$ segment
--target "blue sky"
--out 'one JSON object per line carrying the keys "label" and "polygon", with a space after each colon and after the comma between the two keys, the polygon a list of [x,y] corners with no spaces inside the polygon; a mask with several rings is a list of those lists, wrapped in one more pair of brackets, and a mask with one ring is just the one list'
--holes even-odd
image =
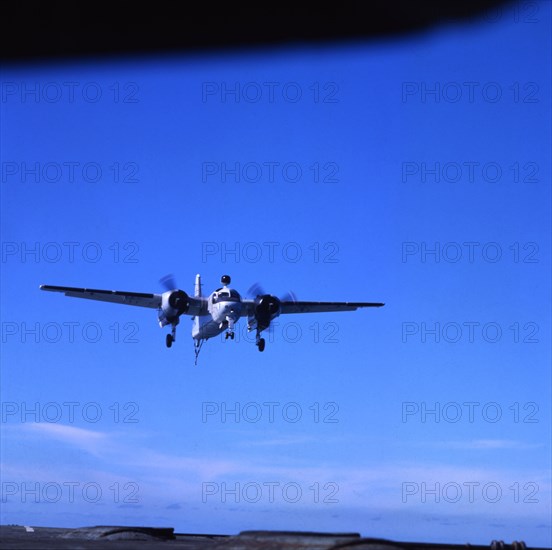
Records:
{"label": "blue sky", "polygon": [[[550,545],[550,3],[539,2],[536,14],[506,9],[496,20],[443,28],[397,40],[316,48],[300,46],[246,53],[3,68],[1,105],[2,217],[2,523],[60,526],[100,524],[171,525],[179,531],[234,533],[249,528],[358,531],[367,536],[459,543],[522,540],[531,545]],[[191,294],[198,271],[208,293],[226,272],[242,294],[256,281],[278,296],[292,289],[301,300],[384,301],[385,308],[350,313],[279,317],[262,355],[241,328],[236,342],[208,341],[195,368],[190,320],[181,321],[175,346],[168,351],[154,311],[71,299],[37,290],[40,283],[148,292],[160,292],[159,277],[174,272],[180,287]]]}

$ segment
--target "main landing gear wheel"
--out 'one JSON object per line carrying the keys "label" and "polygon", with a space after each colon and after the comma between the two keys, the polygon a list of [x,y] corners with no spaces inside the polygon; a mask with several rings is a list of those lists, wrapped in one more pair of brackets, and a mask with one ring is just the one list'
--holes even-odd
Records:
{"label": "main landing gear wheel", "polygon": [[176,327],[178,323],[178,319],[176,322],[172,323],[172,329],[171,333],[166,335],[166,344],[167,348],[170,348],[175,341],[176,339]]}
{"label": "main landing gear wheel", "polygon": [[259,340],[257,344],[259,352],[263,352],[265,348],[265,339],[263,338],[259,339]]}

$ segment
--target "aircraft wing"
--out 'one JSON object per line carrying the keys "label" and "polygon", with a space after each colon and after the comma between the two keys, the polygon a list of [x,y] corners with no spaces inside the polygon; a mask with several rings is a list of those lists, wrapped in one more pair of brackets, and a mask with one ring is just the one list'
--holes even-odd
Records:
{"label": "aircraft wing", "polygon": [[121,291],[102,290],[48,285],[40,285],[41,290],[57,292],[61,292],[70,297],[84,298],[93,300],[137,306],[152,308],[156,309],[160,307],[162,300],[161,294],[142,293]]}
{"label": "aircraft wing", "polygon": [[384,303],[363,302],[316,302],[294,301],[281,301],[281,314],[296,313],[306,313],[329,312],[352,311],[366,307],[380,307],[384,305]]}

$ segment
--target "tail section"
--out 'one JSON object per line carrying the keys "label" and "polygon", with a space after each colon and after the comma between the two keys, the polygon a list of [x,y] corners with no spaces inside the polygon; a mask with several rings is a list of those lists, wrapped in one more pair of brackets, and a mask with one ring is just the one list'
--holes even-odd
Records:
{"label": "tail section", "polygon": [[[192,337],[197,340],[199,336],[200,332],[201,325],[200,318],[197,314],[193,319],[192,333]],[[194,297],[198,298],[202,296],[201,276],[197,273],[195,280]],[[196,362],[197,360],[197,354],[196,356]]]}
{"label": "tail section", "polygon": [[202,295],[202,291],[201,278],[200,274],[197,274],[195,280],[194,296],[197,297],[201,297]]}

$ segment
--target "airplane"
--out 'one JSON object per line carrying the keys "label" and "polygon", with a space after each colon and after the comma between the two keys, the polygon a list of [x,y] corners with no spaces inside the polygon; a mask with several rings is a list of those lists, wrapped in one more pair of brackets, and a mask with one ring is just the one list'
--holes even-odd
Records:
{"label": "airplane", "polygon": [[196,364],[203,342],[226,331],[225,338],[234,339],[235,324],[242,317],[247,317],[247,331],[256,330],[256,345],[259,351],[263,352],[265,348],[265,340],[261,335],[275,318],[282,314],[352,311],[366,307],[381,307],[385,303],[373,302],[324,302],[298,301],[292,293],[281,299],[273,295],[267,294],[256,284],[248,292],[256,294],[255,298],[244,298],[234,289],[229,287],[231,280],[230,275],[222,275],[220,287],[207,296],[203,296],[201,278],[199,273],[195,279],[194,296],[190,296],[184,291],[177,288],[172,276],[167,276],[160,280],[168,290],[160,294],[104,290],[48,285],[40,285],[40,289],[45,291],[62,292],[66,296],[158,309],[158,321],[161,328],[171,324],[172,332],[166,335],[166,345],[169,349],[176,340],[176,329],[182,315],[192,316],[193,322],[192,333],[196,360]]}

